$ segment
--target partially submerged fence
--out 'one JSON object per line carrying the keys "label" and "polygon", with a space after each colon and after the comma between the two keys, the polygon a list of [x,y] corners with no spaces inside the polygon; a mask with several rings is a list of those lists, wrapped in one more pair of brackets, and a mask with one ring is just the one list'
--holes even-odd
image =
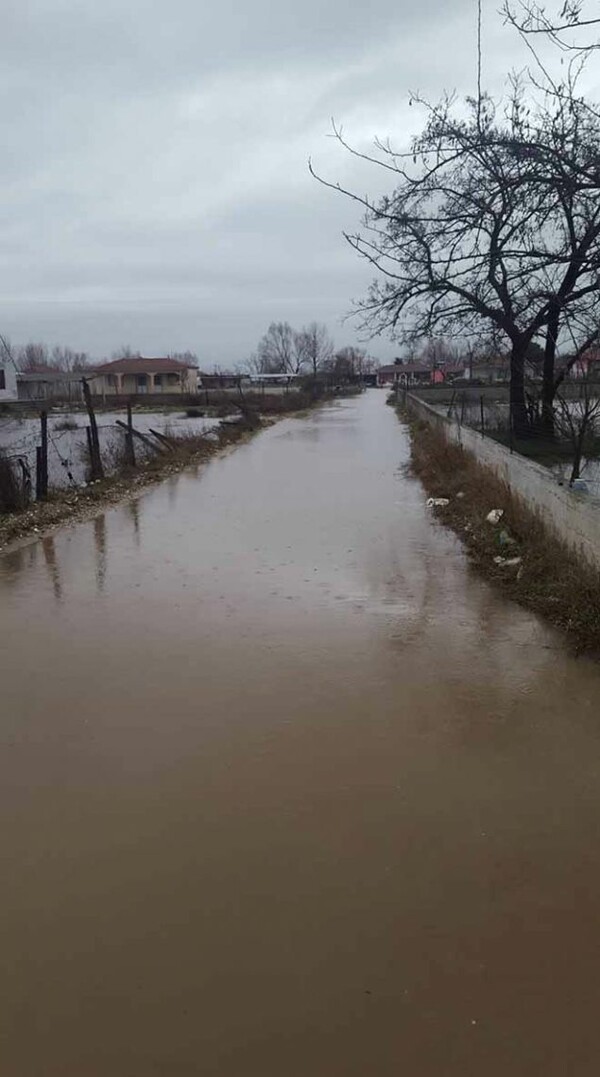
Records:
{"label": "partially submerged fence", "polygon": [[7,416],[0,419],[0,513],[25,507],[32,499],[44,500],[50,490],[71,487],[75,489],[101,477],[102,473],[113,474],[125,468],[131,468],[151,456],[171,452],[181,438],[209,437],[221,420],[200,415],[160,415],[150,412],[133,413],[129,406],[122,411],[93,415],[97,420],[94,438],[89,413],[39,413],[37,417]]}
{"label": "partially submerged fence", "polygon": [[406,393],[406,405],[410,412],[440,430],[447,440],[459,444],[490,470],[537,512],[544,523],[555,535],[592,564],[600,568],[600,499],[572,490],[566,485],[561,485],[548,469],[524,457],[490,437],[486,437],[430,405],[412,393]]}
{"label": "partially submerged fence", "polygon": [[554,409],[554,428],[550,435],[541,420],[539,396],[531,394],[528,398],[530,428],[526,439],[517,437],[514,432],[508,393],[497,390],[486,395],[475,387],[467,389],[447,387],[445,395],[425,393],[420,389],[412,393],[458,424],[475,430],[483,437],[492,437],[510,449],[552,470],[558,480],[576,481],[581,490],[583,483],[595,496],[600,497],[600,386],[579,382],[570,384],[556,397]]}

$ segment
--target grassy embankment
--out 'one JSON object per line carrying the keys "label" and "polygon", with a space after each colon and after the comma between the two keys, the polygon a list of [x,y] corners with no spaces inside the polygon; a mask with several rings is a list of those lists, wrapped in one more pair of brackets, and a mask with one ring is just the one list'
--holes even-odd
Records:
{"label": "grassy embankment", "polygon": [[[472,455],[457,445],[447,442],[442,433],[425,422],[400,412],[401,418],[409,425],[412,447],[412,469],[431,498],[448,498],[448,505],[433,508],[436,516],[459,535],[477,569],[506,595],[523,606],[536,612],[565,633],[576,652],[585,652],[600,656],[600,571],[579,558],[546,528],[537,514],[532,510],[487,468],[479,464]],[[501,521],[495,526],[485,519],[492,508],[504,510]]]}

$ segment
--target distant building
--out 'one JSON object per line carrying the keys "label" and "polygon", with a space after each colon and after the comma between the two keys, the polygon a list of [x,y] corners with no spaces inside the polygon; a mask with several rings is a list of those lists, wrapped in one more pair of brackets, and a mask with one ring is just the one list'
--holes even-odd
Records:
{"label": "distant building", "polygon": [[[446,379],[447,371],[456,368],[446,368],[441,365],[434,367],[425,365],[421,363],[403,363],[397,360],[394,364],[380,367],[377,373],[377,383],[378,387],[391,386],[397,386],[408,387],[443,384]],[[463,371],[462,365],[459,371]]]}
{"label": "distant building", "polygon": [[510,365],[508,359],[497,358],[483,361],[475,361],[465,370],[464,377],[485,384],[495,384],[509,381],[510,375]]}
{"label": "distant building", "polygon": [[96,367],[87,374],[92,394],[104,397],[109,396],[121,396],[126,397],[150,394],[195,394],[198,389],[198,368],[188,363],[170,358],[146,358],[139,356],[115,360]]}
{"label": "distant building", "polygon": [[82,398],[81,371],[66,372],[53,368],[40,367],[17,373],[18,400],[37,402],[44,401],[80,402]]}
{"label": "distant building", "polygon": [[203,390],[216,389],[233,389],[238,388],[249,380],[248,375],[239,373],[221,372],[208,374],[203,372],[199,374],[199,384]]}
{"label": "distant building", "polygon": [[445,384],[452,384],[458,380],[468,378],[469,373],[468,366],[464,363],[445,366],[442,371]]}
{"label": "distant building", "polygon": [[[578,379],[590,379],[597,380],[600,376],[600,350],[596,348],[590,348],[579,357],[572,365],[569,369],[569,376]],[[556,365],[560,367],[564,364],[560,362]],[[568,363],[568,359],[564,360]]]}
{"label": "distant building", "polygon": [[248,382],[250,386],[269,387],[289,387],[304,376],[300,374],[289,373],[258,373],[260,374],[242,375],[242,382]]}
{"label": "distant building", "polygon": [[381,386],[415,386],[451,384],[463,380],[472,380],[481,384],[496,384],[508,381],[510,373],[509,363],[507,359],[499,357],[470,362],[466,359],[457,363],[445,363],[440,361],[435,367],[427,366],[422,363],[407,363],[397,360],[391,365],[380,367],[377,384]]}
{"label": "distant building", "polygon": [[4,364],[0,363],[0,402],[5,402],[14,401],[18,399],[17,382],[17,374],[15,369],[10,361]]}
{"label": "distant building", "polygon": [[397,362],[393,364],[380,367],[377,373],[377,386],[382,387],[428,385],[434,383],[433,376],[439,372],[421,364],[402,363]]}

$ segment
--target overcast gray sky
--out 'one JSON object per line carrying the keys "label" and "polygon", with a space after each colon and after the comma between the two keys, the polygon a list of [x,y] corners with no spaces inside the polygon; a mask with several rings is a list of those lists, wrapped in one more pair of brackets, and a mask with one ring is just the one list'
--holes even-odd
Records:
{"label": "overcast gray sky", "polygon": [[[343,241],[340,231],[358,227],[358,214],[353,205],[318,185],[307,173],[308,156],[328,178],[372,189],[377,178],[358,166],[327,136],[333,115],[354,144],[364,149],[375,135],[392,135],[397,143],[408,140],[417,117],[407,103],[409,90],[421,89],[435,98],[445,87],[474,91],[476,0],[212,0],[3,0],[0,117],[2,148],[0,215],[0,329],[17,345],[31,339],[66,344],[101,358],[125,343],[150,355],[191,348],[206,368],[243,361],[271,320],[288,320],[297,327],[313,319],[326,322],[338,345],[358,342],[353,324],[340,324],[354,297],[361,295],[372,274]],[[486,73],[492,83],[514,58],[515,40],[495,13],[500,0],[484,0]],[[396,351],[387,340],[374,340],[370,352],[386,360]]]}

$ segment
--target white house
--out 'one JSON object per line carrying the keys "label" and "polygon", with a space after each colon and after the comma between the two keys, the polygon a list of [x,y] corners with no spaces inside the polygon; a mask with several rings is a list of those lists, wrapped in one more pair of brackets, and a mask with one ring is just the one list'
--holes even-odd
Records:
{"label": "white house", "polygon": [[0,402],[11,401],[16,401],[18,397],[17,388],[17,376],[15,368],[10,362],[4,363],[0,362]]}

